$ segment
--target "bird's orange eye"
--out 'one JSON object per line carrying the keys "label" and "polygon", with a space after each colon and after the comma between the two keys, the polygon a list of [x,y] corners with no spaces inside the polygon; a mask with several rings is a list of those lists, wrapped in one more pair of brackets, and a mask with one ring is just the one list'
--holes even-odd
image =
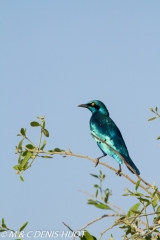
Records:
{"label": "bird's orange eye", "polygon": [[93,102],[92,101],[91,106],[94,106],[96,104]]}

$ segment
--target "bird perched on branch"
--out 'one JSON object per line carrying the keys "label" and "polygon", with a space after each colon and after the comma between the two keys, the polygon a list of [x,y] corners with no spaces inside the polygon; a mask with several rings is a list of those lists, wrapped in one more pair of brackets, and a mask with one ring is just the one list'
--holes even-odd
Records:
{"label": "bird perched on branch", "polygon": [[[91,133],[97,143],[98,147],[100,148],[103,153],[103,156],[97,158],[97,162],[95,166],[97,166],[99,162],[99,159],[107,155],[108,155],[114,158],[119,164],[119,168],[117,172],[117,174],[121,176],[120,171],[121,173],[121,164],[123,163],[122,158],[125,159],[125,163],[133,168],[138,175],[140,175],[140,173],[138,169],[133,162],[130,157],[126,146],[121,133],[120,131],[109,115],[109,113],[106,107],[101,101],[97,100],[95,100],[88,102],[89,103],[79,105],[78,107],[82,107],[86,108],[90,110],[92,114],[90,121],[90,127]],[[131,169],[127,166],[129,170],[133,173],[134,173]]]}

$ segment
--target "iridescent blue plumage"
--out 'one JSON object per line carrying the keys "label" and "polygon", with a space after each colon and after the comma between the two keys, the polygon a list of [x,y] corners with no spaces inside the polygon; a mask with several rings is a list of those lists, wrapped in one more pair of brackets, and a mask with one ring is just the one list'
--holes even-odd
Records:
{"label": "iridescent blue plumage", "polygon": [[[80,107],[84,107],[89,109],[92,113],[92,115],[90,121],[90,129],[92,134],[99,138],[103,140],[123,156],[123,157],[130,166],[135,170],[138,175],[140,175],[139,171],[133,162],[130,157],[126,146],[120,131],[109,115],[109,113],[106,107],[102,102],[97,100],[94,100],[89,102],[86,104],[82,104],[78,106]],[[102,157],[108,155],[112,157],[121,165],[123,163],[121,158],[110,148],[105,144],[96,138],[94,137],[95,141],[96,141],[99,148],[100,148],[104,155]],[[98,161],[100,160],[101,156],[100,158],[99,156]],[[129,170],[132,172],[130,169]]]}

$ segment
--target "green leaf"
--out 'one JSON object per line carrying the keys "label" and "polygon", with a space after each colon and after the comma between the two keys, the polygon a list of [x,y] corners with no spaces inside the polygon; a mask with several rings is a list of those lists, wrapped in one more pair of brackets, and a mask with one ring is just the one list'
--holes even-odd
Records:
{"label": "green leaf", "polygon": [[2,227],[5,228],[7,227],[6,224],[2,224]]}
{"label": "green leaf", "polygon": [[23,157],[26,156],[26,155],[28,151],[29,150],[25,150],[22,154]]}
{"label": "green leaf", "polygon": [[93,236],[92,236],[89,232],[85,230],[84,233],[84,235],[79,237],[81,238],[79,239],[84,240],[98,240]]}
{"label": "green leaf", "polygon": [[155,111],[158,112],[158,108],[156,106]]}
{"label": "green leaf", "polygon": [[121,225],[123,226],[118,227],[122,229],[128,228],[126,225]]}
{"label": "green leaf", "polygon": [[104,202],[107,203],[108,201],[108,200],[110,193],[108,193],[110,192],[106,193],[106,195],[104,199]]}
{"label": "green leaf", "polygon": [[149,203],[151,201],[145,198],[140,198],[142,197],[138,198],[140,201]]}
{"label": "green leaf", "polygon": [[20,165],[16,165],[13,167],[15,170],[19,170],[18,166]]}
{"label": "green leaf", "polygon": [[23,150],[22,149],[22,144],[24,140],[23,138],[19,143],[17,147],[17,149]]}
{"label": "green leaf", "polygon": [[21,127],[20,132],[22,135],[23,136],[25,136],[25,131],[23,127],[22,129]]}
{"label": "green leaf", "polygon": [[28,144],[27,143],[26,148],[30,149],[34,149],[35,148],[32,144]]}
{"label": "green leaf", "polygon": [[33,127],[35,127],[42,126],[37,122],[34,121],[29,124]]}
{"label": "green leaf", "polygon": [[130,196],[130,194],[124,194],[121,196]]}
{"label": "green leaf", "polygon": [[143,196],[143,194],[138,192],[133,192],[135,193],[130,194],[130,196]]}
{"label": "green leaf", "polygon": [[[158,206],[156,212],[159,217],[160,215],[160,206]],[[158,212],[159,212],[159,213],[158,214]]]}
{"label": "green leaf", "polygon": [[49,133],[47,129],[42,129],[43,134],[47,137],[49,137]]}
{"label": "green leaf", "polygon": [[149,119],[147,120],[150,121],[151,121],[157,118],[158,117],[153,117]]}
{"label": "green leaf", "polygon": [[140,205],[140,203],[137,203],[131,207],[127,214],[127,217],[129,217],[133,215],[133,212],[131,211],[137,211]]}
{"label": "green leaf", "polygon": [[160,139],[160,135],[158,138],[157,136],[157,140],[159,140]]}
{"label": "green leaf", "polygon": [[140,184],[141,180],[138,180],[136,183],[135,190],[137,191],[138,188]]}
{"label": "green leaf", "polygon": [[52,158],[54,157],[48,156],[40,156],[43,158]]}
{"label": "green leaf", "polygon": [[21,161],[21,153],[18,158],[18,162],[20,165]]}
{"label": "green leaf", "polygon": [[58,149],[60,148],[56,148],[52,151],[57,152],[64,152],[66,150]]}
{"label": "green leaf", "polygon": [[2,220],[2,225],[5,224],[5,221],[3,217]]}
{"label": "green leaf", "polygon": [[44,140],[42,145],[40,149],[41,150],[43,150],[46,145],[46,140]]}
{"label": "green leaf", "polygon": [[99,188],[99,185],[95,184],[94,186],[95,188]]}
{"label": "green leaf", "polygon": [[157,204],[157,199],[155,197],[154,200],[153,199],[152,204],[153,208],[155,208],[156,207],[158,203]]}
{"label": "green leaf", "polygon": [[97,175],[91,174],[90,175],[96,178],[99,178]]}
{"label": "green leaf", "polygon": [[128,230],[126,231],[126,235],[130,234],[131,232],[131,228],[132,227],[128,226]]}
{"label": "green leaf", "polygon": [[138,211],[132,210],[131,211],[136,214],[140,214],[142,212]]}
{"label": "green leaf", "polygon": [[21,171],[22,170],[22,166],[20,165],[16,165],[12,167],[14,168],[13,169]]}
{"label": "green leaf", "polygon": [[27,152],[27,153],[23,160],[22,161],[21,165],[22,167],[27,163],[30,158],[32,154],[31,152]]}
{"label": "green leaf", "polygon": [[42,128],[45,129],[45,121],[43,121],[42,124]]}
{"label": "green leaf", "polygon": [[2,220],[2,227],[5,228],[7,227],[5,223],[5,221],[3,217]]}
{"label": "green leaf", "polygon": [[4,229],[0,229],[0,233],[1,232],[7,231]]}
{"label": "green leaf", "polygon": [[21,176],[20,175],[20,180],[24,182],[24,178]]}
{"label": "green leaf", "polygon": [[98,195],[98,188],[96,191],[95,197],[99,196]]}
{"label": "green leaf", "polygon": [[19,230],[20,232],[27,226],[28,222],[27,222],[23,224]]}
{"label": "green leaf", "polygon": [[93,199],[89,199],[87,203],[88,204],[93,205],[98,208],[108,210],[112,210],[109,206],[100,202],[92,200]]}

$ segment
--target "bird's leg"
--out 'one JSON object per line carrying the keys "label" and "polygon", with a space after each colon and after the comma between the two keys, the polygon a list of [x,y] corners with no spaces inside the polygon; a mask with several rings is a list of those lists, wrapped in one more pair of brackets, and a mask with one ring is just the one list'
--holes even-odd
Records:
{"label": "bird's leg", "polygon": [[121,175],[122,168],[121,170],[121,164],[119,164],[119,168],[116,173],[118,176],[122,176]]}
{"label": "bird's leg", "polygon": [[95,168],[98,164],[99,162],[99,158],[100,159],[104,157],[108,155],[104,153],[104,155],[100,157],[97,158],[95,164]]}

